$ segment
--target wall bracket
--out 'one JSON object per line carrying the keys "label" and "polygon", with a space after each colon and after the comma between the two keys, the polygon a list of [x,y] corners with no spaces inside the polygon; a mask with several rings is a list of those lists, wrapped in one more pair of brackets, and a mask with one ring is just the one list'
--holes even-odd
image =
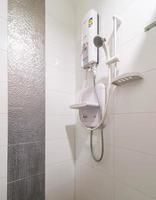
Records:
{"label": "wall bracket", "polygon": [[144,30],[146,32],[150,30],[155,27],[156,27],[156,20],[154,21],[145,27]]}

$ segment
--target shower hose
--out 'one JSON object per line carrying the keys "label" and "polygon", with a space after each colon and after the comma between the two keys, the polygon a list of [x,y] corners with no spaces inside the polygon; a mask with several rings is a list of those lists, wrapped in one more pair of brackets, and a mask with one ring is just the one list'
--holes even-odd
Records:
{"label": "shower hose", "polygon": [[[100,162],[103,159],[104,155],[104,138],[103,129],[104,129],[103,125],[105,121],[107,115],[108,105],[110,99],[111,93],[111,87],[109,87],[108,92],[108,97],[106,101],[105,111],[103,115],[102,110],[102,108],[100,104],[99,98],[96,90],[96,74],[94,70],[92,70],[93,74],[93,84],[94,90],[98,103],[100,107],[100,114],[101,120],[99,124],[98,123],[97,127],[92,128],[88,128],[89,131],[90,129],[90,145],[91,153],[93,158],[96,162]],[[99,127],[100,129],[101,145],[101,150],[100,155],[98,158],[95,154],[93,144],[93,139],[94,131],[98,129]]]}
{"label": "shower hose", "polygon": [[90,132],[90,145],[91,153],[93,158],[96,162],[100,162],[103,158],[104,154],[104,139],[103,130],[101,127],[101,152],[99,158],[96,157],[94,152],[93,143],[93,138],[94,132],[92,129]]}
{"label": "shower hose", "polygon": [[[100,108],[100,112],[101,120],[99,124],[96,127],[92,128],[88,128],[86,129],[90,130],[90,145],[91,153],[93,158],[96,162],[100,162],[103,159],[104,155],[104,136],[103,131],[108,110],[108,106],[111,96],[111,90],[113,86],[111,84],[111,70],[109,67],[109,84],[107,92],[106,100],[105,105],[105,111],[103,112],[96,89],[96,71],[97,65],[94,65],[91,69],[91,70],[93,73],[93,85],[95,94]],[[94,131],[100,128],[101,144],[101,152],[99,157],[96,156],[94,150],[93,143],[93,139]],[[103,42],[103,47],[105,52],[106,58],[106,60],[109,60],[110,56],[109,54],[108,47],[107,47],[105,42]]]}

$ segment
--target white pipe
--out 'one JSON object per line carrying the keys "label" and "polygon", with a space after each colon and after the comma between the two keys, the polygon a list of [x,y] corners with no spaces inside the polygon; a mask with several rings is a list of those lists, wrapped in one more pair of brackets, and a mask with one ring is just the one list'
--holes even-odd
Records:
{"label": "white pipe", "polygon": [[117,22],[117,30],[118,30],[122,23],[122,21],[118,16],[114,15],[113,18],[115,18]]}
{"label": "white pipe", "polygon": [[117,18],[113,16],[113,28],[114,42],[114,56],[116,56],[116,49],[117,47],[116,43],[117,37]]}
{"label": "white pipe", "polygon": [[103,47],[105,54],[107,62],[110,58],[109,51],[109,50],[107,46],[106,42],[103,43]]}
{"label": "white pipe", "polygon": [[[116,16],[113,16],[113,28],[114,42],[114,57],[118,57],[116,56],[117,52],[117,31],[121,24],[121,19]],[[114,65],[114,71],[113,69],[114,73],[113,74],[115,78],[117,75],[117,61]]]}
{"label": "white pipe", "polygon": [[120,61],[118,56],[114,56],[110,58],[106,63],[108,65],[110,65],[116,63]]}

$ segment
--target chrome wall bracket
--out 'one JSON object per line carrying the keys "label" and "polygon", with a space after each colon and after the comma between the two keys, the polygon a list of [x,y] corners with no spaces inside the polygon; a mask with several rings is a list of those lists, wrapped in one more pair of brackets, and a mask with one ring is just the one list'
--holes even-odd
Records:
{"label": "chrome wall bracket", "polygon": [[155,27],[156,27],[156,20],[146,26],[144,29],[145,33],[146,32],[150,30]]}

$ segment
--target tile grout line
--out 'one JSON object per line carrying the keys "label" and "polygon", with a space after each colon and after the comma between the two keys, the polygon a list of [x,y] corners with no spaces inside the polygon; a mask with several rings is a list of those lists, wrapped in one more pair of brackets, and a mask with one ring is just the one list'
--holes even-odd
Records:
{"label": "tile grout line", "polygon": [[45,175],[45,172],[41,172],[41,173],[36,174],[26,177],[21,178],[13,181],[8,182],[7,184],[10,184],[20,181],[34,177],[42,175]]}

